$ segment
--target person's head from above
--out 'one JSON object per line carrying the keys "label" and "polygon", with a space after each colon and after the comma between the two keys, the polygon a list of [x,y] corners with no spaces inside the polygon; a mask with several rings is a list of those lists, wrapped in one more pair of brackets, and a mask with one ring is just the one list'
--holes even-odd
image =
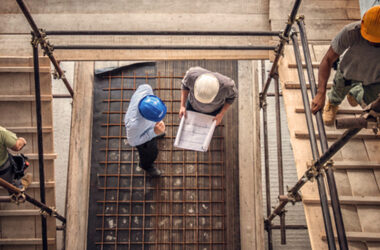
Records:
{"label": "person's head from above", "polygon": [[373,46],[378,47],[380,47],[380,5],[377,5],[367,10],[362,19],[361,24],[361,36],[366,40]]}
{"label": "person's head from above", "polygon": [[146,119],[154,122],[158,122],[162,120],[165,117],[167,110],[166,106],[160,98],[154,95],[148,95],[146,96],[140,100],[138,107],[140,114]]}
{"label": "person's head from above", "polygon": [[211,103],[217,95],[219,91],[219,82],[217,78],[212,74],[208,73],[207,73],[200,75],[196,80],[194,86],[194,95],[196,100],[202,103]]}

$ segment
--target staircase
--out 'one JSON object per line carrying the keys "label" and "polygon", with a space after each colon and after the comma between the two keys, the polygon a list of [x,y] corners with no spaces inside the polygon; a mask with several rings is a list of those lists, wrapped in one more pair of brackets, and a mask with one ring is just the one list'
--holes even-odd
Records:
{"label": "staircase", "polygon": [[[39,176],[37,132],[35,99],[34,92],[34,79],[33,58],[29,57],[0,57],[0,125],[17,134],[18,137],[23,137],[27,140],[27,144],[21,152],[25,154],[29,159],[31,165],[27,171],[33,174],[33,181],[26,192],[39,201]],[[26,202],[19,205],[4,202],[0,204],[0,249],[5,250],[32,249],[41,249],[42,245],[40,210]],[[47,58],[40,58],[41,103],[41,109],[42,115],[45,179],[45,188],[47,205],[51,207],[55,207],[55,202],[54,161],[56,157],[54,150],[53,137],[52,100],[50,63]],[[56,223],[55,218],[47,217],[47,232],[49,249],[56,249]],[[0,190],[0,196],[8,196],[8,192],[2,188]]]}
{"label": "staircase", "polygon": [[[357,135],[333,157],[334,162],[335,176],[349,248],[354,249],[380,249],[380,243],[380,197],[380,136],[373,134],[372,130],[364,129]],[[279,73],[283,94],[293,150],[297,168],[298,178],[301,178],[312,158],[304,112],[301,93],[299,87],[297,71],[294,67],[295,63],[292,47],[288,46],[285,51],[285,56],[279,65]],[[328,249],[325,234],[322,214],[319,200],[318,189],[316,182],[308,182],[301,190],[308,229],[312,249]],[[329,46],[327,45],[310,45],[314,65],[316,66],[315,72],[316,74],[318,65]],[[341,105],[338,117],[356,117],[360,112],[360,108],[351,108],[346,100]],[[345,131],[326,126],[326,133],[330,145]],[[335,72],[332,72],[329,82],[330,87]]]}

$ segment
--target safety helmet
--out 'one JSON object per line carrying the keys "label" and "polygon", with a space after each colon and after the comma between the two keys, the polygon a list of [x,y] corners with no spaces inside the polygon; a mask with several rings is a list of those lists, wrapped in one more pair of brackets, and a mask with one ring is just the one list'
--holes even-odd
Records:
{"label": "safety helmet", "polygon": [[148,95],[146,96],[140,100],[138,107],[140,114],[146,119],[151,121],[158,122],[160,121],[165,117],[167,110],[166,106],[160,98],[154,95]]}
{"label": "safety helmet", "polygon": [[361,34],[363,38],[370,42],[375,43],[380,43],[380,5],[377,5],[367,10],[362,19],[361,26]]}
{"label": "safety helmet", "polygon": [[194,95],[197,101],[201,102],[202,103],[211,103],[214,99],[218,93],[219,89],[219,81],[213,74],[207,73],[201,75],[196,79],[194,87]]}

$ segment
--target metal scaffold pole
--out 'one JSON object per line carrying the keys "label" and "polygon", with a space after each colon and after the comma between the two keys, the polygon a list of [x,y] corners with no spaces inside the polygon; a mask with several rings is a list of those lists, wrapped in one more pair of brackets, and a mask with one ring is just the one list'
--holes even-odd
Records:
{"label": "metal scaffold pole", "polygon": [[[41,202],[46,204],[45,193],[45,186],[44,167],[43,144],[42,125],[41,102],[40,84],[39,67],[38,48],[38,44],[35,39],[36,37],[34,33],[32,40],[33,53],[34,71],[35,90],[36,108],[37,131],[38,141],[38,149],[39,171],[40,195]],[[42,233],[43,249],[46,250],[48,249],[47,238],[47,225],[46,218],[41,214]]]}

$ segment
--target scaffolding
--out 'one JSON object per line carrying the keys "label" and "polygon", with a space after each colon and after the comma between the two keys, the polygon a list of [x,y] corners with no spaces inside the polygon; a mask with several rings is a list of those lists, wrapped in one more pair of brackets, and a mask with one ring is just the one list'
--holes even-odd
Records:
{"label": "scaffolding", "polygon": [[[41,203],[44,203],[43,147],[42,140],[41,111],[39,83],[38,49],[39,45],[51,61],[56,70],[58,75],[63,81],[69,92],[71,97],[75,95],[63,72],[53,54],[53,50],[100,49],[129,49],[208,50],[274,50],[275,56],[269,75],[260,95],[260,105],[263,113],[266,193],[266,207],[265,229],[268,234],[268,248],[273,250],[272,239],[272,229],[281,229],[281,243],[286,245],[286,229],[307,229],[303,226],[285,224],[285,207],[289,202],[294,203],[302,200],[299,191],[305,183],[313,179],[317,180],[327,240],[329,249],[336,249],[333,226],[330,215],[325,187],[324,173],[326,173],[336,230],[340,249],[348,249],[347,241],[332,166],[331,157],[337,152],[355,135],[364,127],[378,128],[379,121],[376,112],[380,111],[379,99],[366,111],[366,115],[355,120],[338,120],[337,123],[344,127],[351,127],[334,143],[329,148],[320,110],[316,115],[317,127],[319,132],[322,154],[319,153],[307,91],[306,83],[303,72],[301,55],[299,49],[297,32],[291,27],[297,22],[305,59],[306,67],[311,88],[312,98],[316,93],[316,86],[304,24],[303,17],[296,16],[302,0],[296,0],[293,7],[284,31],[280,32],[273,31],[263,32],[191,32],[148,31],[146,32],[112,31],[44,31],[38,28],[23,0],[16,0],[32,29],[32,40],[37,103],[36,108],[37,117],[40,175]],[[278,63],[284,51],[284,46],[292,40],[295,55],[308,128],[313,159],[312,164],[301,179],[285,193],[283,182],[283,173],[280,112]],[[51,45],[47,39],[47,35],[134,35],[138,36],[149,35],[192,36],[190,35],[207,36],[278,36],[280,40],[278,46],[159,46],[122,46],[92,45]],[[279,192],[279,203],[272,211],[270,197],[270,184],[267,127],[267,106],[266,99],[268,95],[267,91],[273,79],[274,80],[276,107],[276,123],[278,154],[277,152],[279,180],[280,187]],[[42,216],[43,249],[47,249],[46,224]],[[280,226],[272,225],[272,221],[277,215],[280,216]],[[117,100],[107,99],[108,104],[112,101],[120,102],[121,108],[124,101],[123,96]],[[113,112],[122,115],[122,110],[118,111],[107,110],[106,114]],[[117,91],[133,91],[135,87],[128,89],[121,88]],[[168,138],[172,140],[175,135],[171,134]],[[119,148],[111,149],[120,152],[120,141]],[[123,138],[120,134],[116,139],[120,140]],[[58,216],[56,217],[64,221],[64,217]],[[106,127],[114,126],[107,122]],[[172,103],[176,100],[164,100]],[[106,160],[102,164],[111,164]],[[109,140],[109,135],[102,139]],[[11,192],[20,193],[19,189]],[[168,164],[159,161],[158,164]],[[111,85],[107,91],[111,92]],[[104,150],[109,153],[110,148]],[[100,215],[104,218],[105,212]],[[173,87],[168,89],[173,92]],[[195,164],[201,164],[198,160]],[[103,203],[107,202],[105,197]],[[352,129],[353,124],[357,124]],[[99,244],[104,244],[102,240]],[[102,176],[106,178],[110,176]]]}

